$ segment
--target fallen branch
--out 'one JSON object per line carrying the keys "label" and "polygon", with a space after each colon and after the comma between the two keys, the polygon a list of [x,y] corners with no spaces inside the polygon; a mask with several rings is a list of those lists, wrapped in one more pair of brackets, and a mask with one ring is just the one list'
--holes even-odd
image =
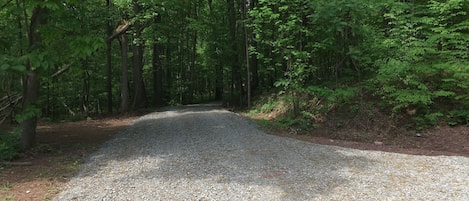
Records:
{"label": "fallen branch", "polygon": [[[22,98],[23,97],[19,94],[16,94],[12,95],[8,95],[1,99],[0,102],[0,125],[5,121],[11,111],[15,108],[18,103]],[[11,110],[8,110],[9,109]]]}
{"label": "fallen branch", "polygon": [[73,63],[72,63],[65,65],[58,71],[54,73],[51,77],[54,78],[60,75],[69,70],[71,66]]}
{"label": "fallen branch", "polygon": [[34,164],[31,162],[12,162],[0,161],[0,165],[7,166],[30,166]]}
{"label": "fallen branch", "polygon": [[62,102],[65,108],[69,111],[70,115],[75,116],[76,116],[76,113],[68,107],[68,105],[64,102]]}

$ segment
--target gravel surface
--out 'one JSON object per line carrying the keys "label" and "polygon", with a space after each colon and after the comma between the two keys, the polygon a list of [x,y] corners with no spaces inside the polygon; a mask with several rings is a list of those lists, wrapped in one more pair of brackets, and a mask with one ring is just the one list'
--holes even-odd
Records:
{"label": "gravel surface", "polygon": [[407,155],[374,151],[364,151],[331,146],[319,145],[292,139],[268,135],[259,130],[254,124],[226,110],[211,105],[196,105],[174,108],[143,116],[131,126],[103,145],[101,149],[91,156],[80,174],[69,182],[64,190],[53,200],[469,200],[469,158],[444,156],[432,157]]}

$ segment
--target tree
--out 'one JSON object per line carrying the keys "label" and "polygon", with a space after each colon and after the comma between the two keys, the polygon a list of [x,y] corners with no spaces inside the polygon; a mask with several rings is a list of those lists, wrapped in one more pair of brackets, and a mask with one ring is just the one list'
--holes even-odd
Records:
{"label": "tree", "polygon": [[[133,108],[137,109],[141,108],[146,107],[147,103],[145,86],[143,76],[143,68],[144,62],[143,64],[144,52],[144,42],[142,37],[141,37],[144,27],[141,22],[139,18],[135,18],[134,23],[132,27],[133,31],[133,35],[134,35],[132,44],[133,58],[133,65],[134,89],[134,93]],[[137,0],[133,0],[133,11],[136,16],[141,15],[141,6]]]}
{"label": "tree", "polygon": [[[156,106],[162,106],[163,104],[163,74],[162,57],[162,48],[158,41],[156,39],[153,43],[153,52],[152,63],[153,67],[152,71],[153,75],[153,87],[154,99],[153,101]],[[157,24],[161,23],[161,15],[158,15],[154,17],[154,23]]]}
{"label": "tree", "polygon": [[[40,85],[38,76],[40,67],[33,64],[31,60],[27,60],[25,65],[28,72],[27,74],[23,76],[23,84],[24,88],[23,93],[23,105],[25,118],[20,122],[21,134],[21,145],[23,149],[28,149],[35,146],[36,142],[37,110],[36,106],[34,106],[38,98],[39,94],[39,89]],[[48,20],[44,17],[49,10],[40,6],[36,6],[33,10],[30,21],[29,25],[28,36],[28,45],[31,51],[35,51],[41,42],[41,36],[38,30],[39,26],[46,24]]]}
{"label": "tree", "polygon": [[[107,75],[107,101],[108,113],[112,113],[113,107],[112,84],[112,51],[112,40],[108,39],[106,43],[106,55]],[[106,27],[107,35],[108,38],[112,36],[112,27],[110,19],[108,19]],[[106,5],[108,13],[110,13],[111,5],[111,0],[106,0]]]}

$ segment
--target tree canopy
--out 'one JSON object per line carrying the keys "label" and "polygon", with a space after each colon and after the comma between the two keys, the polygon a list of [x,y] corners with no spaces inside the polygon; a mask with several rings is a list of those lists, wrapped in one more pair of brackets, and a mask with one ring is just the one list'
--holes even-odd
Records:
{"label": "tree canopy", "polygon": [[48,0],[8,0],[0,3],[0,120],[20,122],[23,149],[34,146],[36,120],[38,116],[52,120],[70,117],[83,118],[97,114],[129,111],[149,107],[219,100],[230,106],[248,106],[251,97],[273,89],[290,97],[294,115],[307,115],[316,112],[304,103],[322,99],[330,105],[352,104],[363,99],[376,101],[378,108],[392,115],[398,115],[408,111],[415,111],[413,118],[417,125],[436,124],[443,119],[452,124],[467,124],[469,120],[469,0],[430,1],[364,0],[359,1],[331,0],[308,1],[304,0],[194,0],[163,0],[159,1],[141,0]]}

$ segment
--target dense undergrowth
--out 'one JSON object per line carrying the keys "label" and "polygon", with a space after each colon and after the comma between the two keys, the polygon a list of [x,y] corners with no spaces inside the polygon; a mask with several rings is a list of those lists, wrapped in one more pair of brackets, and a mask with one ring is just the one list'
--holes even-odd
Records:
{"label": "dense undergrowth", "polygon": [[466,109],[457,104],[451,105],[444,101],[431,99],[429,102],[418,102],[418,96],[412,95],[389,101],[386,96],[379,96],[384,92],[378,91],[370,91],[370,86],[366,87],[353,87],[333,90],[332,88],[309,87],[305,93],[292,95],[281,90],[273,91],[261,95],[256,98],[254,107],[247,111],[247,115],[254,118],[259,124],[267,128],[277,128],[288,130],[293,134],[308,134],[318,128],[325,127],[336,129],[346,128],[369,132],[377,132],[391,134],[394,132],[409,131],[420,131],[432,128],[441,125],[447,125],[451,126],[462,125],[469,125],[469,116]]}
{"label": "dense undergrowth", "polygon": [[18,133],[19,133],[17,129],[16,130],[10,131],[6,131],[0,130],[0,161],[4,160],[8,161],[14,159],[18,154],[20,150],[19,138]]}

